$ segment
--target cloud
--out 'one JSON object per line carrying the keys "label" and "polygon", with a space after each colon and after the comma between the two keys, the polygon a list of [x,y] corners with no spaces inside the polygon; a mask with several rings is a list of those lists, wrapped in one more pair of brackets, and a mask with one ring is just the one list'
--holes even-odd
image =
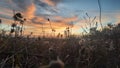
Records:
{"label": "cloud", "polygon": [[[69,26],[70,27],[74,25],[73,30],[74,28],[74,32],[77,31],[79,31],[81,28],[82,25],[85,29],[86,25],[85,23],[86,21],[84,19],[80,20],[78,19],[81,18],[84,16],[86,16],[83,9],[83,11],[80,11],[80,9],[76,9],[74,10],[69,7],[64,7],[68,4],[65,5],[62,0],[5,0],[0,0],[1,1],[3,2],[0,2],[0,7],[2,7],[0,11],[0,17],[3,18],[7,19],[6,21],[8,22],[7,20],[11,20],[10,22],[13,23],[11,22],[12,20],[13,12],[12,11],[13,9],[17,11],[15,12],[22,12],[27,19],[29,19],[26,23],[25,21],[25,26],[27,26],[26,32],[26,34],[28,30],[28,34],[30,32],[41,33],[41,28],[43,23],[44,24],[44,28],[46,31],[47,32],[51,32],[51,29],[48,21],[47,20],[49,17],[53,28],[56,29],[57,32],[61,32],[63,31],[64,33],[65,28]],[[112,13],[107,11],[106,13],[104,12],[102,12],[102,20],[103,24],[106,23],[111,22],[113,19],[117,21],[115,22],[120,22],[120,17],[119,15],[115,16],[114,11],[112,15]],[[91,17],[92,20],[95,15],[98,18],[95,21],[99,22],[99,11],[87,11]],[[69,0],[66,1],[69,2]],[[70,1],[74,2],[71,0],[70,0]],[[9,3],[8,1],[9,1],[11,2]],[[30,27],[32,28],[27,28]],[[115,19],[116,18],[118,19]]]}
{"label": "cloud", "polygon": [[26,10],[29,6],[33,4],[33,1],[31,0],[18,0],[20,1],[16,0],[12,0],[17,6],[23,10]]}
{"label": "cloud", "polygon": [[27,18],[27,19],[31,19],[35,17],[35,13],[36,9],[35,5],[32,3],[32,4],[28,6],[28,7],[24,13]]}
{"label": "cloud", "polygon": [[13,0],[13,2],[17,5],[15,6],[19,7],[27,18],[28,19],[32,19],[35,15],[36,7],[32,0],[18,0],[20,1],[16,0]]}
{"label": "cloud", "polygon": [[[35,16],[39,14],[39,15],[42,14],[42,10],[43,12],[48,12],[50,14],[54,14],[58,12],[58,10],[54,7],[50,5],[49,6],[49,2],[48,4],[46,0],[41,0],[43,1],[39,0],[18,0],[20,1],[16,0],[12,0],[13,3],[18,7],[19,7],[20,11],[22,10],[22,11],[27,18],[30,19],[34,18]],[[48,1],[53,3],[55,5],[61,0],[55,1],[57,0],[48,0]],[[43,11],[44,9],[45,11]]]}
{"label": "cloud", "polygon": [[62,1],[60,0],[44,0],[44,2],[51,6],[55,6],[60,2]]}

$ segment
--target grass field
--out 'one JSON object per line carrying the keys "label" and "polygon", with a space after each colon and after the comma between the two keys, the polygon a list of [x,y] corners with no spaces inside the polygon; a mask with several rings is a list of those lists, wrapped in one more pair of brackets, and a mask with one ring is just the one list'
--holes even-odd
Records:
{"label": "grass field", "polygon": [[[78,37],[72,36],[65,38],[47,38],[37,37],[39,38],[28,37],[22,36],[12,37],[9,35],[3,35],[1,32],[0,37],[0,68],[40,68],[47,65],[58,56],[64,62],[65,66],[65,68],[120,68],[120,45],[119,47],[120,41],[120,26],[118,25],[115,26],[111,28],[108,27],[103,29],[102,31],[97,31],[93,34],[89,34],[91,33]],[[49,51],[52,50],[52,52]]]}

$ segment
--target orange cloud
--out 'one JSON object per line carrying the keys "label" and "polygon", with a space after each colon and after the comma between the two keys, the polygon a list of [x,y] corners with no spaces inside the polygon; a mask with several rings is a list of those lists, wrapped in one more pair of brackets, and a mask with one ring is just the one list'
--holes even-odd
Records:
{"label": "orange cloud", "polygon": [[51,6],[56,6],[59,1],[60,3],[60,0],[44,0],[44,2]]}
{"label": "orange cloud", "polygon": [[31,5],[27,7],[26,11],[24,13],[27,18],[27,19],[31,19],[35,17],[34,12],[35,14],[36,9],[35,5],[32,3]]}
{"label": "orange cloud", "polygon": [[[48,20],[43,17],[37,17],[33,20],[35,21],[33,23],[32,21],[25,23],[25,26],[28,26],[32,28],[26,28],[26,32],[31,33],[29,32],[33,32],[37,35],[41,34],[42,32],[42,27],[43,27],[45,31],[47,34],[51,34],[52,30],[50,26],[50,24],[51,22],[52,28],[56,30],[56,34],[59,33],[64,33],[64,29],[65,31],[66,27],[70,26],[69,27],[72,25],[68,24],[73,21],[73,22],[79,19],[76,17],[70,17],[66,18],[59,16],[54,16],[56,17],[52,17],[56,19],[54,20],[50,19],[50,22],[47,21]],[[44,23],[43,26],[42,26],[41,22]],[[60,20],[58,21],[54,21],[56,20]],[[35,22],[39,22],[37,24]],[[40,23],[40,24],[39,25],[39,23]]]}
{"label": "orange cloud", "polygon": [[43,1],[49,5],[54,6],[55,4],[50,0],[45,0]]}

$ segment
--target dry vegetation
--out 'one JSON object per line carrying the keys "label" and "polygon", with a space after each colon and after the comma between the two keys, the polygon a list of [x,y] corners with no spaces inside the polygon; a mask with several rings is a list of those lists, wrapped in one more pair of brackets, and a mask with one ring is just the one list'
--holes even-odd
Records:
{"label": "dry vegetation", "polygon": [[94,33],[90,33],[86,35],[84,35],[79,38],[72,36],[63,39],[57,38],[42,38],[40,37],[36,38],[32,38],[28,37],[20,36],[11,37],[10,35],[6,35],[1,32],[0,37],[0,68],[40,68],[48,65],[50,61],[56,59],[56,58],[58,55],[63,62],[64,62],[65,66],[65,68],[120,68],[120,45],[119,47],[120,41],[120,24],[116,25],[107,24],[109,25],[106,27],[101,31],[97,31],[97,29]]}

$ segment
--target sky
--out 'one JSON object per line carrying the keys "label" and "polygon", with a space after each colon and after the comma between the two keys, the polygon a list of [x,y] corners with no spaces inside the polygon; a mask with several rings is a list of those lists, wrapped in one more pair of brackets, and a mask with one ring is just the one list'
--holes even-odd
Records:
{"label": "sky", "polygon": [[[30,34],[32,31],[34,35],[41,35],[42,33],[42,27],[46,33],[47,34],[51,34],[52,31],[51,30],[50,24],[51,22],[52,28],[56,30],[56,35],[57,33],[61,33],[63,34],[66,27],[71,27],[72,29],[72,33],[75,34],[79,34],[84,31],[82,28],[85,28],[87,31],[90,25],[89,24],[89,23],[93,24],[90,26],[94,27],[95,26],[95,22],[98,22],[99,27],[100,26],[99,21],[99,11],[98,0],[0,0],[0,18],[1,18],[3,23],[1,28],[3,29],[10,30],[10,25],[14,22],[13,19],[13,11],[14,9],[16,13],[18,12],[22,13],[22,14],[27,20],[24,24],[25,29],[24,32],[26,34]],[[103,26],[104,26],[109,23],[111,23],[116,24],[120,22],[120,0],[100,0],[102,13],[102,22]],[[50,20],[50,21],[49,23],[48,21],[48,17]],[[93,21],[94,17],[96,19]],[[90,17],[90,21],[89,19]]]}

